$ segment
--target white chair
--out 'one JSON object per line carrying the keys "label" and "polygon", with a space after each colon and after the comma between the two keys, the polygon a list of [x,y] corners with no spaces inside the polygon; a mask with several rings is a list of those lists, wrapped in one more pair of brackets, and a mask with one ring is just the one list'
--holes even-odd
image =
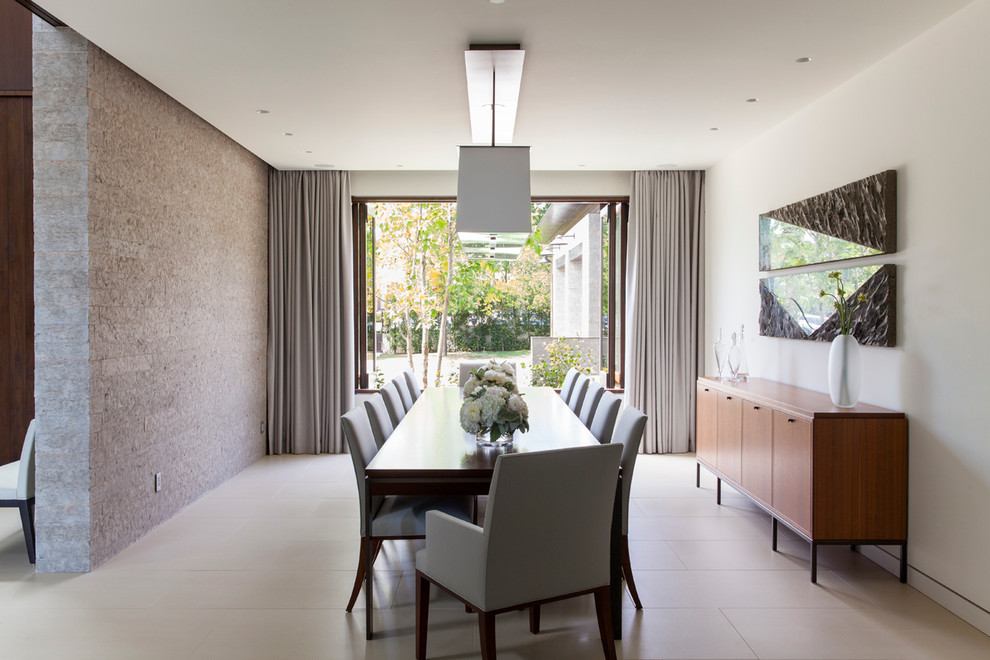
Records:
{"label": "white chair", "polygon": [[[488,364],[490,360],[464,360],[459,363],[459,385],[462,389],[467,381],[471,373],[479,368]],[[518,379],[516,364],[510,361],[505,362],[511,367],[514,377]]]}
{"label": "white chair", "polygon": [[[425,517],[429,510],[440,510],[455,520],[468,521],[472,519],[472,499],[467,496],[431,497],[417,496],[387,496],[374,498],[372,505],[371,533],[375,559],[381,549],[382,541],[393,539],[420,539],[425,537]],[[367,522],[365,518],[365,469],[378,452],[368,416],[361,406],[344,414],[341,419],[344,434],[352,460],[358,487],[361,524],[361,542],[356,579],[346,610],[351,612],[360,591],[365,574],[365,533]]]}
{"label": "white chair", "polygon": [[34,490],[36,421],[32,419],[26,433],[19,460],[0,466],[0,507],[15,507],[19,509],[24,536],[30,563],[34,564],[36,560],[36,552],[34,518],[35,494]]}
{"label": "white chair", "polygon": [[418,399],[422,392],[422,390],[412,369],[407,368],[402,373],[402,374],[412,398],[413,404]]}
{"label": "white chair", "polygon": [[385,442],[392,433],[394,429],[385,402],[384,398],[379,392],[364,402],[367,412],[376,444],[379,450]]}
{"label": "white chair", "polygon": [[586,428],[590,427],[591,421],[605,389],[598,381],[590,380],[587,387],[583,403],[578,414],[579,418]]}
{"label": "white chair", "polygon": [[478,612],[483,660],[495,659],[495,614],[531,606],[531,632],[539,630],[538,604],[593,593],[605,657],[616,658],[610,612],[610,534],[621,448],[615,444],[518,454],[503,454],[497,458],[483,528],[436,512],[427,513],[426,547],[416,555],[416,659],[423,660],[426,656],[430,584],[435,584]]}
{"label": "white chair", "polygon": [[622,570],[625,581],[637,610],[643,608],[634,582],[629,555],[628,539],[629,505],[632,479],[636,460],[646,424],[647,417],[637,409],[628,405],[619,416],[612,439],[612,444],[623,446],[621,461],[622,473]]}
{"label": "white chair", "polygon": [[560,395],[564,400],[565,402],[569,400],[575,381],[580,372],[577,369],[572,367],[567,372],[560,389]]}
{"label": "white chair", "polygon": [[621,400],[615,394],[606,391],[602,395],[591,422],[589,429],[599,442],[603,444],[607,444],[611,441],[613,430],[621,405]]}
{"label": "white chair", "polygon": [[394,382],[390,382],[379,390],[385,402],[386,408],[394,428],[404,418],[406,411],[398,389]]}
{"label": "white chair", "polygon": [[567,402],[571,410],[577,415],[580,411],[584,401],[585,396],[588,386],[591,381],[587,375],[580,373],[576,380],[570,396]]}
{"label": "white chair", "polygon": [[391,381],[395,385],[398,392],[405,412],[408,412],[411,408],[414,402],[411,392],[404,376],[401,374]]}

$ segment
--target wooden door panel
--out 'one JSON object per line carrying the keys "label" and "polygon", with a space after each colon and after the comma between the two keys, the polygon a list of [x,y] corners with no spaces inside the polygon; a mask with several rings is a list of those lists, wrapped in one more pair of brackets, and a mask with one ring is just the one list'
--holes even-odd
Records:
{"label": "wooden door panel", "polygon": [[812,464],[811,423],[774,410],[772,423],[773,429],[772,505],[783,517],[810,536],[812,528]]}
{"label": "wooden door panel", "polygon": [[773,448],[772,424],[773,420],[771,409],[750,401],[742,400],[742,440],[741,485],[752,495],[769,506],[772,500]]}
{"label": "wooden door panel", "polygon": [[697,429],[696,454],[698,459],[712,467],[716,467],[717,444],[716,440],[717,426],[717,392],[698,383],[697,390]]}
{"label": "wooden door panel", "polygon": [[741,424],[742,398],[720,392],[717,395],[717,467],[728,479],[737,483],[741,482],[741,457],[742,447]]}

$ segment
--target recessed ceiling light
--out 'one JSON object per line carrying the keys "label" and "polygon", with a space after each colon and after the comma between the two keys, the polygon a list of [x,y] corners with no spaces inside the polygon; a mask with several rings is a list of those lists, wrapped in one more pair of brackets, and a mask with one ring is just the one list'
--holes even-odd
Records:
{"label": "recessed ceiling light", "polygon": [[283,132],[283,136],[293,136],[293,133],[289,132]]}
{"label": "recessed ceiling light", "polygon": [[398,164],[394,167],[400,168],[405,167],[402,164]]}
{"label": "recessed ceiling light", "polygon": [[719,131],[719,128],[717,127],[712,127],[708,130],[715,132],[713,131]]}
{"label": "recessed ceiling light", "polygon": [[314,153],[310,150],[305,150],[305,152],[303,153],[309,154]]}
{"label": "recessed ceiling light", "polygon": [[265,109],[257,109],[255,113],[263,115],[271,113],[270,112],[270,111]]}
{"label": "recessed ceiling light", "polygon": [[578,167],[582,168],[586,167],[586,164],[579,164]]}
{"label": "recessed ceiling light", "polygon": [[812,57],[802,57],[795,60],[798,63],[808,63],[812,61]]}
{"label": "recessed ceiling light", "polygon": [[756,103],[760,100],[758,98],[754,97],[746,99],[747,104],[748,103]]}

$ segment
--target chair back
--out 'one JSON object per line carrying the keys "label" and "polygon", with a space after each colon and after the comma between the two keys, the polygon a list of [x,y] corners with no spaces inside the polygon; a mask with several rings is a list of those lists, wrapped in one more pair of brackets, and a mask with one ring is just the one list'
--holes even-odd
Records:
{"label": "chair back", "polygon": [[610,531],[621,451],[618,445],[595,446],[526,453],[500,455],[496,462],[483,531],[488,538],[485,598],[486,609],[496,609],[598,587],[609,584]]}
{"label": "chair back", "polygon": [[369,399],[364,402],[376,445],[380,449],[394,430],[384,399],[381,393],[376,393]]}
{"label": "chair back", "polygon": [[467,382],[470,375],[470,373],[487,364],[489,360],[464,360],[459,363],[459,387],[463,388]]}
{"label": "chair back", "polygon": [[626,406],[619,415],[612,438],[612,445],[621,444],[623,448],[621,457],[622,477],[622,534],[628,534],[628,513],[631,487],[636,460],[647,420],[646,416],[633,406]]}
{"label": "chair back", "polygon": [[579,374],[575,381],[571,395],[567,402],[569,407],[575,414],[579,414],[584,401],[588,386],[591,381],[587,375],[583,374]]}
{"label": "chair back", "polygon": [[575,381],[580,372],[575,368],[571,367],[567,372],[560,389],[560,396],[567,402],[571,394],[573,387]]}
{"label": "chair back", "polygon": [[600,401],[605,389],[598,381],[590,380],[585,395],[579,414],[579,418],[586,428],[590,428],[591,421]]}
{"label": "chair back", "polygon": [[[361,534],[364,534],[366,522],[365,517],[365,468],[377,454],[378,450],[374,438],[369,418],[363,406],[358,406],[341,416],[341,421],[344,435],[353,464],[358,489],[361,521]],[[381,497],[376,497],[371,510],[376,511],[382,499]]]}
{"label": "chair back", "polygon": [[393,381],[381,388],[380,392],[384,400],[390,418],[394,428],[405,417],[406,410],[401,399],[401,396],[397,387]]}
{"label": "chair back", "polygon": [[27,430],[22,448],[19,464],[18,480],[16,490],[16,499],[21,500],[26,500],[35,496],[35,450],[36,420],[32,419]]}
{"label": "chair back", "polygon": [[405,381],[413,402],[414,402],[418,399],[422,392],[421,388],[415,374],[411,369],[407,368],[401,373]]}
{"label": "chair back", "polygon": [[598,405],[593,416],[589,429],[599,442],[603,444],[607,444],[611,441],[613,430],[621,405],[621,401],[618,396],[613,393],[605,391],[602,395]]}
{"label": "chair back", "polygon": [[395,385],[400,397],[404,412],[408,412],[411,408],[414,401],[410,392],[404,376],[400,374],[400,375],[393,379],[392,381]]}

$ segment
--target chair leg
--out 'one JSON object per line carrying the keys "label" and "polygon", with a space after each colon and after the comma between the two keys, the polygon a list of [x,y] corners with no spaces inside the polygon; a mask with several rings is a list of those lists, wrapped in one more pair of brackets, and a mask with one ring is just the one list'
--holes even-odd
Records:
{"label": "chair leg", "polygon": [[616,656],[614,638],[614,632],[612,627],[612,623],[610,599],[610,587],[607,585],[595,590],[594,595],[597,615],[601,639],[606,660],[616,660]]}
{"label": "chair leg", "polygon": [[416,642],[416,660],[425,660],[426,656],[428,628],[429,602],[430,584],[429,580],[421,573],[417,571],[416,590],[416,630],[415,634]]}
{"label": "chair leg", "polygon": [[359,559],[354,586],[347,605],[345,609],[346,612],[351,612],[361,589],[365,576],[365,540],[362,535],[360,543]]}
{"label": "chair leg", "polygon": [[18,504],[28,556],[31,564],[36,564],[36,551],[34,523],[34,517],[32,509],[32,503],[27,500],[21,500]]}
{"label": "chair leg", "polygon": [[479,610],[478,612],[480,635],[480,641],[482,660],[496,660],[495,623],[495,615],[491,613]]}
{"label": "chair leg", "polygon": [[529,615],[530,621],[530,632],[533,634],[538,634],[540,630],[540,618],[541,614],[540,605],[537,604],[530,607]]}
{"label": "chair leg", "polygon": [[623,534],[622,541],[622,572],[631,596],[637,610],[643,609],[634,581],[629,554],[628,536]]}

